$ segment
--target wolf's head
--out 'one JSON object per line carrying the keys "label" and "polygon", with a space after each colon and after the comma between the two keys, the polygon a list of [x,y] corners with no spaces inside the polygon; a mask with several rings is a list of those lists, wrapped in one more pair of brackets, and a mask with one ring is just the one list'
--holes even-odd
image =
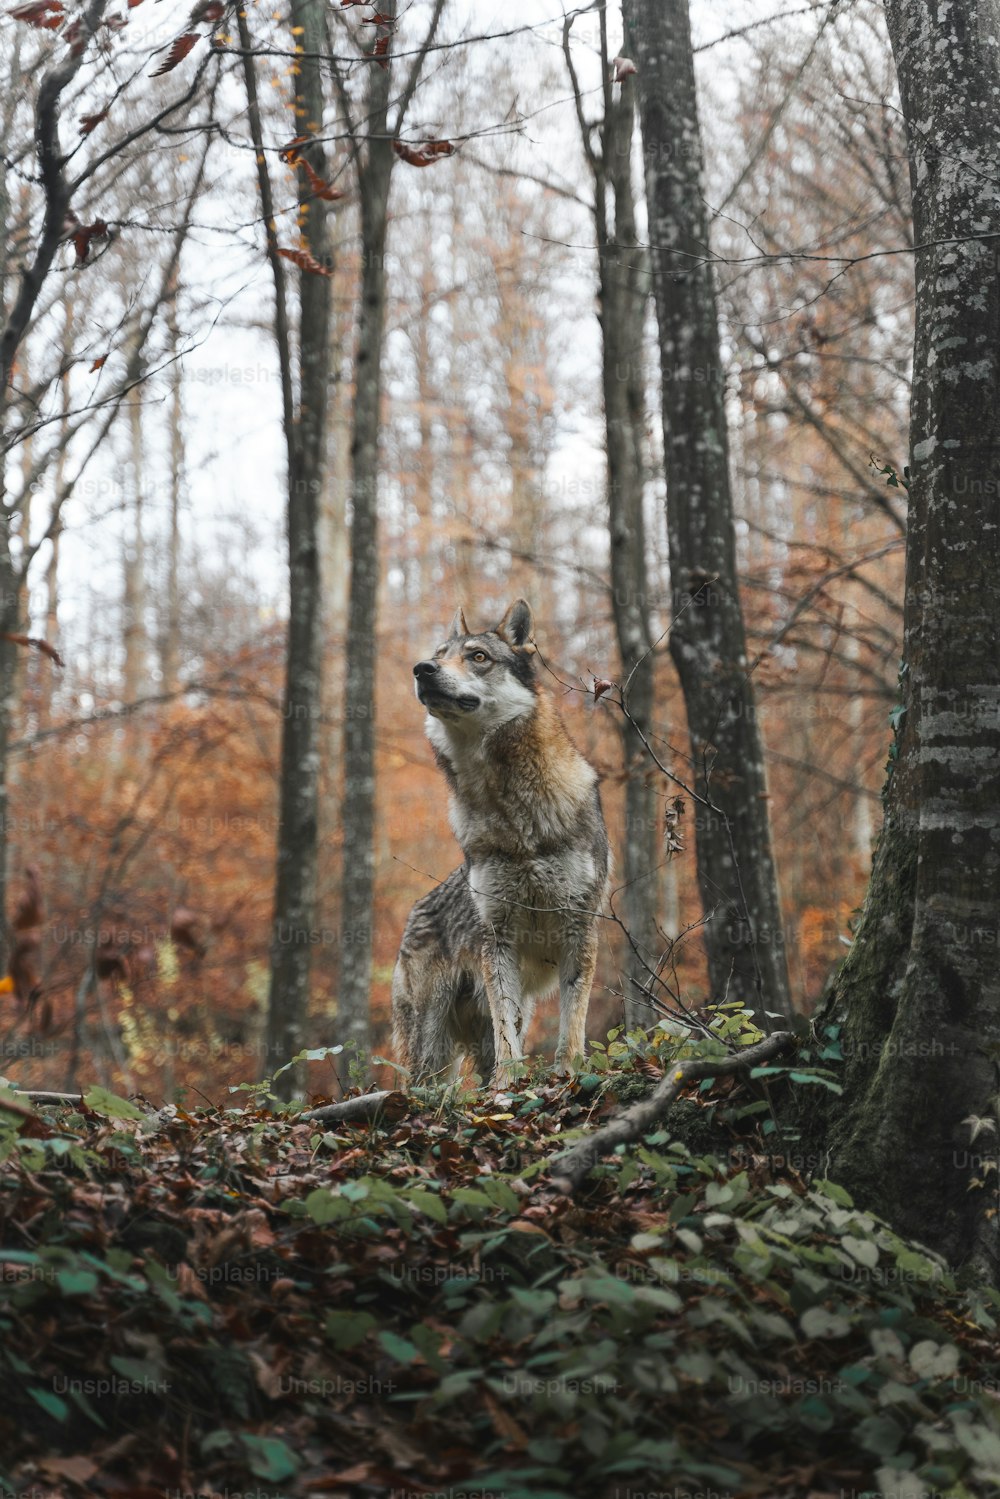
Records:
{"label": "wolf's head", "polygon": [[509,607],[499,625],[477,634],[469,630],[462,609],[457,611],[448,636],[430,658],[418,662],[413,668],[416,696],[431,716],[447,726],[481,732],[527,714],[535,707],[537,691],[531,608],[524,599],[518,599]]}

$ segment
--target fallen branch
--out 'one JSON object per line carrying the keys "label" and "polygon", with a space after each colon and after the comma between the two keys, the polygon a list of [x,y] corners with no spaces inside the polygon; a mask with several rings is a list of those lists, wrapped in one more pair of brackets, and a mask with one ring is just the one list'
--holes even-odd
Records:
{"label": "fallen branch", "polygon": [[19,1096],[24,1096],[36,1103],[78,1105],[83,1102],[83,1095],[79,1093],[39,1090],[29,1090],[23,1093],[19,1092]]}
{"label": "fallen branch", "polygon": [[405,1094],[399,1091],[381,1091],[361,1095],[357,1097],[307,1111],[297,1117],[301,1121],[361,1123],[382,1120],[391,1123],[403,1117],[409,1110],[409,1102]]}
{"label": "fallen branch", "polygon": [[24,1099],[34,1103],[79,1105],[82,1101],[82,1095],[78,1093],[12,1089],[11,1092],[15,1099]]}
{"label": "fallen branch", "polygon": [[684,1087],[693,1080],[732,1073],[756,1066],[791,1048],[795,1042],[794,1034],[783,1030],[737,1053],[719,1058],[689,1060],[675,1064],[649,1095],[617,1115],[606,1125],[576,1143],[563,1154],[554,1156],[549,1164],[552,1170],[551,1185],[564,1194],[571,1195],[581,1184],[602,1155],[610,1154],[619,1144],[631,1144],[654,1126]]}

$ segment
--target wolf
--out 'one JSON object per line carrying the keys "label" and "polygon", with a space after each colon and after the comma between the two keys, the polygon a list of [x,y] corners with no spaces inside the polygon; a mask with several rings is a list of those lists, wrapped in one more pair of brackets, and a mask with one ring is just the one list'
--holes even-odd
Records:
{"label": "wolf", "polygon": [[425,731],[450,790],[450,820],[465,862],[412,908],[404,932],[392,983],[393,1034],[397,1055],[416,1080],[459,1067],[466,1053],[484,1080],[500,1080],[521,1057],[535,1002],[559,986],[560,1008],[556,1068],[565,1071],[584,1050],[587,1011],[596,962],[598,921],[609,873],[609,847],[595,771],[572,743],[550,695],[539,685],[531,608],[518,598],[493,629],[472,632],[459,608],[448,636],[432,655],[413,666],[416,698],[427,711]]}

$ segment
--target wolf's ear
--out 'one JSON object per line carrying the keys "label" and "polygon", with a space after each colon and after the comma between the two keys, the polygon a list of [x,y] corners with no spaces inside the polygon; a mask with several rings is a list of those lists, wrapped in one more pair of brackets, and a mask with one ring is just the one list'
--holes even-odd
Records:
{"label": "wolf's ear", "polygon": [[461,636],[467,636],[471,633],[464,616],[464,609],[459,607],[456,612],[453,619],[450,630],[450,638],[455,638]]}
{"label": "wolf's ear", "polygon": [[495,633],[513,647],[522,648],[533,644],[533,619],[530,605],[522,598],[518,598],[507,610]]}

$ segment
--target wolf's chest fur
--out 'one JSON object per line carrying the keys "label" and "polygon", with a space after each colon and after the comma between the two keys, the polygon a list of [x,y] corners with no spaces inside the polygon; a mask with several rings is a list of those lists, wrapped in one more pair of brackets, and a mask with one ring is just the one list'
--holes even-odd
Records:
{"label": "wolf's chest fur", "polygon": [[542,965],[552,983],[552,965],[558,964],[567,928],[575,926],[580,915],[590,920],[603,890],[607,871],[606,844],[594,770],[573,747],[549,699],[540,694],[533,712],[480,737],[468,738],[434,723],[431,738],[452,790],[450,816],[454,833],[466,856],[470,893],[484,926],[501,929],[522,957],[526,976],[535,988],[543,975],[526,971]]}

